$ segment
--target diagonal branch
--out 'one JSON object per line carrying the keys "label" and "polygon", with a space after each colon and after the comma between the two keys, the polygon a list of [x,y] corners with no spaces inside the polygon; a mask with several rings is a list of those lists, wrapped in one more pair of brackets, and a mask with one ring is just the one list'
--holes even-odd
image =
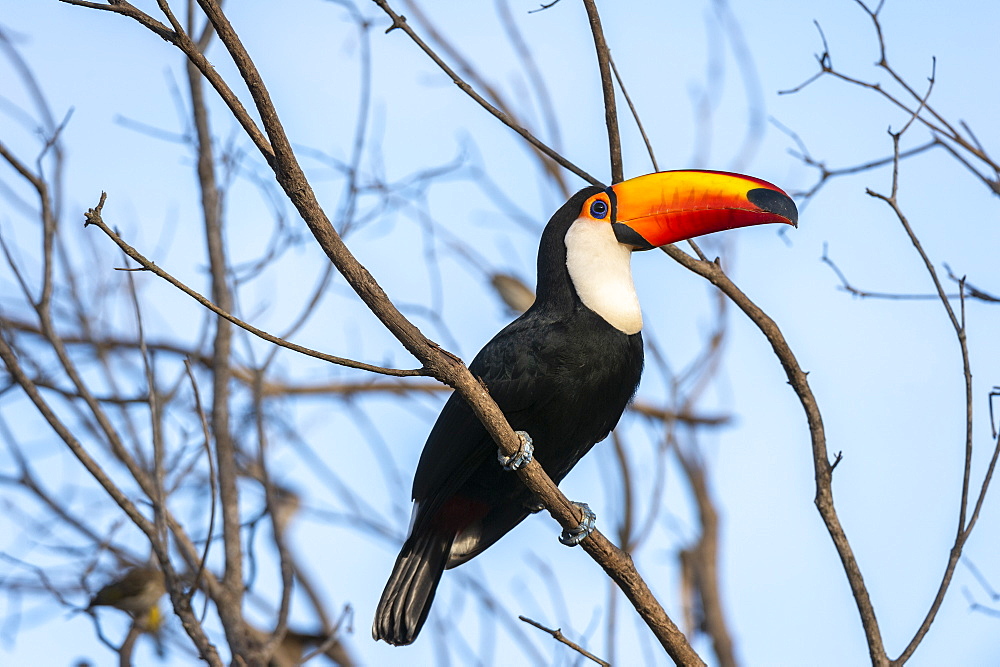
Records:
{"label": "diagonal branch", "polygon": [[[900,206],[897,198],[899,182],[898,168],[900,159],[899,144],[901,136],[912,123],[912,118],[901,131],[891,134],[894,150],[894,158],[891,195],[885,195],[867,189],[869,195],[885,202],[893,211],[924,264],[957,337],[961,355],[966,400],[965,429],[965,456],[959,513],[956,535],[940,584],[928,611],[913,637],[899,657],[893,661],[893,665],[902,665],[910,658],[929,630],[943,601],[952,579],[964,546],[978,517],[978,513],[990,483],[1000,447],[994,451],[972,518],[967,520],[971,479],[973,450],[973,393],[971,366],[965,322],[964,282],[960,280],[961,314],[956,314],[934,266]],[[919,108],[914,114],[913,119],[919,114]]]}
{"label": "diagonal branch", "polygon": [[874,609],[858,563],[835,509],[832,490],[832,477],[833,465],[829,462],[824,425],[818,404],[809,385],[806,373],[801,369],[795,356],[776,323],[730,280],[718,263],[695,259],[671,244],[661,249],[683,266],[706,279],[725,293],[757,326],[765,336],[783,367],[790,384],[798,396],[805,412],[812,444],[816,492],[814,501],[841,560],[860,614],[873,665],[887,665],[888,661]]}
{"label": "diagonal branch", "polygon": [[106,196],[103,192],[101,199],[97,207],[88,210],[86,214],[86,225],[92,225],[100,229],[128,256],[139,264],[143,269],[158,276],[197,301],[198,303],[224,319],[268,342],[323,361],[361,370],[398,377],[425,376],[429,374],[425,369],[396,369],[377,366],[331,355],[286,341],[246,323],[220,308],[211,301],[175,278],[128,244],[103,221],[102,210]]}
{"label": "diagonal branch", "polygon": [[604,667],[610,667],[610,663],[599,658],[569,639],[562,633],[560,629],[553,630],[527,617],[520,615],[518,619],[549,634],[557,641],[566,645],[592,661]]}
{"label": "diagonal branch", "polygon": [[268,160],[273,152],[265,137],[238,98],[232,91],[195,43],[183,32],[177,33],[124,0],[109,0],[108,4],[89,2],[82,0],[58,0],[67,4],[116,13],[133,19],[166,41],[178,47],[191,61],[219,94],[249,137]]}
{"label": "diagonal branch", "polygon": [[595,0],[583,0],[587,13],[596,48],[598,64],[602,85],[606,123],[608,136],[612,184],[616,184],[624,180],[621,147],[621,141],[619,129],[615,93],[610,64],[611,58]]}
{"label": "diagonal branch", "polygon": [[394,22],[387,32],[400,28],[405,33],[439,66],[460,89],[471,97],[492,115],[525,139],[528,143],[560,165],[594,186],[602,183],[538,139],[526,129],[514,122],[510,116],[493,105],[479,94],[429,47],[409,25],[404,16],[399,15],[391,8],[386,0],[373,0]]}

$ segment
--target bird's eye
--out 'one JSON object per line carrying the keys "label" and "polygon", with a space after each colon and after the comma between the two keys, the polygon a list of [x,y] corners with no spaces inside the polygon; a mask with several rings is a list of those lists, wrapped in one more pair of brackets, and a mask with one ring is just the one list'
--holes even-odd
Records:
{"label": "bird's eye", "polygon": [[597,199],[591,204],[590,211],[591,215],[595,218],[602,219],[606,217],[609,209],[607,202],[600,199]]}

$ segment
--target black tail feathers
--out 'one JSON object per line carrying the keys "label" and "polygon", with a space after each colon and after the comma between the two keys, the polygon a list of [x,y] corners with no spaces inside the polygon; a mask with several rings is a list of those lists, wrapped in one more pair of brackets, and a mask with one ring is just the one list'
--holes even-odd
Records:
{"label": "black tail feathers", "polygon": [[427,618],[439,581],[447,563],[452,542],[451,538],[425,531],[417,535],[411,535],[403,546],[384,590],[375,615],[372,630],[372,637],[397,646],[411,644],[416,638]]}

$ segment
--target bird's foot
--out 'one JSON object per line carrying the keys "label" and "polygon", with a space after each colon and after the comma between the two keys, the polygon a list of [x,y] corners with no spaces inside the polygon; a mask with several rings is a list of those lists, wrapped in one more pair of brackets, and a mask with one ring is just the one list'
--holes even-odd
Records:
{"label": "bird's foot", "polygon": [[566,546],[576,546],[585,538],[593,532],[596,526],[596,515],[589,507],[586,503],[571,501],[573,505],[575,505],[581,510],[583,517],[581,522],[577,527],[570,529],[564,529],[558,540]]}
{"label": "bird's foot", "polygon": [[529,513],[534,514],[539,512],[545,509],[545,505],[538,500],[534,498],[533,500],[525,502],[525,508]]}
{"label": "bird's foot", "polygon": [[532,439],[528,433],[523,431],[514,431],[519,437],[521,442],[521,446],[517,453],[512,456],[506,456],[502,450],[498,450],[497,459],[504,469],[508,471],[516,471],[532,460],[534,451]]}

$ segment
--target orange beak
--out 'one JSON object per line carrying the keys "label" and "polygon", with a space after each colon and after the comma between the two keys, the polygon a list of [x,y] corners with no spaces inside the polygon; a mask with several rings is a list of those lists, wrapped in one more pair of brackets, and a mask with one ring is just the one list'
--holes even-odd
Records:
{"label": "orange beak", "polygon": [[[770,223],[783,223],[797,226],[797,209],[791,198],[775,185],[753,177],[724,172],[685,170],[653,173],[621,182],[590,198],[584,205],[582,214],[607,219],[612,223],[619,242],[636,250],[645,250],[718,231]],[[611,215],[594,215],[610,208]]]}

